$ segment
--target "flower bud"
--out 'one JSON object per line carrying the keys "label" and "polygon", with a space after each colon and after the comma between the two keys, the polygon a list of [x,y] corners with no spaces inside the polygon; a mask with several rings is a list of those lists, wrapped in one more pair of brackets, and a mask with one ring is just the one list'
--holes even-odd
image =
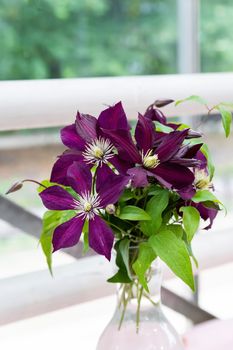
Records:
{"label": "flower bud", "polygon": [[23,187],[23,182],[18,182],[14,183],[6,193],[7,194],[11,194],[9,193],[15,192],[19,190]]}
{"label": "flower bud", "polygon": [[197,138],[204,136],[200,133],[191,129],[190,128],[186,137],[186,139]]}
{"label": "flower bud", "polygon": [[112,215],[116,213],[116,208],[114,204],[108,204],[105,209],[106,209],[106,212],[111,215]]}
{"label": "flower bud", "polygon": [[154,103],[155,106],[159,108],[160,108],[172,103],[173,102],[175,101],[171,99],[165,99],[163,100],[156,100]]}

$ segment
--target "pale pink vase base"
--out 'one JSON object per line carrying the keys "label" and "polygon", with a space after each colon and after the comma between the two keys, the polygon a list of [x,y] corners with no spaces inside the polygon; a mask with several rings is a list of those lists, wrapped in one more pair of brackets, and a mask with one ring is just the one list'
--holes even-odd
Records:
{"label": "pale pink vase base", "polygon": [[154,323],[145,322],[140,325],[140,329],[138,333],[136,333],[136,324],[133,322],[124,325],[120,331],[113,326],[108,328],[103,334],[97,347],[97,350],[104,350],[102,349],[111,350],[183,350],[184,348],[179,340],[174,330],[166,323],[161,323],[152,322]]}

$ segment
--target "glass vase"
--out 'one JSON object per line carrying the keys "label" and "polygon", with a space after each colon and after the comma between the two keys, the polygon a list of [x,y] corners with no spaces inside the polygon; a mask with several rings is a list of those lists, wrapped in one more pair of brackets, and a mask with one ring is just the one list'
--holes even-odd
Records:
{"label": "glass vase", "polygon": [[117,305],[114,314],[112,318],[100,337],[96,350],[185,350],[179,336],[162,311],[160,295],[162,274],[159,260],[156,259],[147,273],[147,280],[150,293],[146,292],[139,283],[136,276],[132,283],[122,284],[118,286],[117,297]]}

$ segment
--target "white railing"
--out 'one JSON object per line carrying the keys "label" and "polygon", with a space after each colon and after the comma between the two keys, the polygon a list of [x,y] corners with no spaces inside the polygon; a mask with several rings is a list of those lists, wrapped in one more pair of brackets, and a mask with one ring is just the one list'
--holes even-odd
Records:
{"label": "white railing", "polygon": [[[220,101],[233,101],[233,73],[218,73],[212,74],[172,75],[127,77],[95,78],[69,79],[41,80],[21,81],[0,81],[0,130],[6,130],[58,126],[67,124],[73,121],[77,108],[82,112],[97,115],[104,107],[104,105],[110,105],[120,100],[123,102],[128,116],[133,120],[136,116],[137,112],[143,112],[148,105],[152,103],[155,99],[166,98],[172,98],[176,100],[193,94],[202,96],[208,100],[210,105],[214,105]],[[184,104],[176,108],[169,106],[164,109],[168,116],[175,115],[184,116],[202,114],[204,109],[199,105],[194,102],[190,108],[190,104]]]}
{"label": "white railing", "polygon": [[[78,261],[67,265],[54,268],[54,278],[51,277],[48,271],[36,271],[14,277],[10,277],[0,281],[0,325],[52,311],[62,308],[93,300],[113,294],[115,289],[115,285],[105,282],[112,274],[112,266],[102,257],[96,256],[76,260]],[[232,230],[218,234],[202,234],[195,238],[193,248],[199,261],[200,270],[216,267],[232,261],[232,253],[233,239]],[[175,275],[164,265],[164,280],[170,279]]]}

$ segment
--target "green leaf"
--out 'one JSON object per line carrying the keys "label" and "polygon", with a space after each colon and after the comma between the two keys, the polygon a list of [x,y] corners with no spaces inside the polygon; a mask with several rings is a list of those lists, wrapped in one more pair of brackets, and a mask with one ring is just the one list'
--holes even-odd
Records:
{"label": "green leaf", "polygon": [[146,212],[150,215],[152,221],[148,222],[142,222],[140,223],[140,227],[144,234],[148,236],[152,235],[158,231],[162,223],[162,214],[165,208],[167,207],[169,198],[169,193],[167,190],[164,190],[160,191],[154,192],[154,196],[148,201],[146,208]]}
{"label": "green leaf", "polygon": [[129,200],[133,198],[134,198],[134,192],[129,189],[126,189],[121,196],[119,200],[120,202],[124,202]]}
{"label": "green leaf", "polygon": [[203,144],[200,150],[201,150],[202,154],[203,153],[207,160],[207,162],[209,173],[210,179],[211,181],[214,175],[215,169],[212,159],[208,146],[205,144]]}
{"label": "green leaf", "polygon": [[191,127],[187,124],[182,123],[176,130],[177,130],[181,131],[185,129],[189,129]]}
{"label": "green leaf", "polygon": [[175,106],[177,106],[181,104],[182,103],[189,101],[193,101],[199,103],[203,105],[207,105],[207,101],[205,100],[201,97],[196,95],[191,95],[193,96],[190,96],[184,99],[176,101]]}
{"label": "green leaf", "polygon": [[56,227],[64,222],[68,221],[70,219],[76,215],[75,211],[69,210],[71,211],[49,211],[45,212],[45,213],[42,220],[43,222],[42,226],[42,230],[40,238],[40,242],[43,252],[45,255],[49,270],[52,275],[52,248],[53,250],[52,243],[53,233]]}
{"label": "green leaf", "polygon": [[119,215],[117,216],[121,219],[126,220],[138,221],[143,220],[151,220],[151,218],[148,214],[147,212],[146,212],[142,209],[138,207],[129,205],[122,208]]}
{"label": "green leaf", "polygon": [[221,202],[217,199],[213,193],[207,190],[200,190],[195,193],[196,194],[192,197],[192,201],[196,203],[204,202],[209,201],[216,203],[220,203],[221,205]]}
{"label": "green leaf", "polygon": [[156,121],[155,123],[156,129],[156,131],[161,131],[167,133],[171,133],[169,132],[174,131],[172,128],[163,124],[160,124],[162,123]]}
{"label": "green leaf", "polygon": [[139,252],[137,260],[135,262],[132,267],[138,277],[139,281],[143,287],[148,293],[150,291],[149,290],[145,276],[146,271],[147,271],[156,257],[156,255],[154,251],[147,241],[146,243],[141,243],[139,246]]}
{"label": "green leaf", "polygon": [[170,224],[166,226],[168,230],[174,233],[178,238],[182,238],[184,233],[183,230],[182,225],[178,224]]}
{"label": "green leaf", "polygon": [[148,195],[154,195],[158,196],[163,192],[167,190],[163,190],[165,189],[160,187],[161,186],[155,185],[151,185],[149,189]]}
{"label": "green leaf", "polygon": [[199,227],[200,221],[200,215],[199,211],[195,208],[191,206],[185,206],[180,208],[180,211],[183,212],[183,221],[184,227],[187,237],[188,242],[192,242],[191,241],[194,235],[197,231]]}
{"label": "green leaf", "polygon": [[194,285],[194,281],[191,262],[187,248],[183,240],[182,240],[170,231],[165,228],[159,231],[159,233],[154,235],[149,238],[149,242],[151,246],[156,254],[158,256],[164,261],[173,272],[180,278],[193,290],[195,289]]}
{"label": "green leaf", "polygon": [[40,182],[42,183],[41,184],[44,186],[39,186],[37,189],[38,193],[40,193],[45,190],[45,187],[48,188],[52,186],[59,185],[56,183],[51,182],[48,180],[44,180]]}
{"label": "green leaf", "polygon": [[221,102],[219,105],[231,108],[233,108],[233,103],[225,102]]}
{"label": "green leaf", "polygon": [[220,112],[222,119],[222,123],[225,133],[225,134],[227,138],[230,134],[232,119],[232,115],[231,111],[227,110],[225,107],[220,104],[214,109],[216,109]]}
{"label": "green leaf", "polygon": [[116,256],[116,265],[117,265],[119,269],[117,273],[112,277],[108,280],[108,282],[113,283],[128,283],[132,282],[131,275],[131,273],[129,265],[129,247],[130,243],[129,239],[125,238],[115,243],[114,249],[116,250],[117,255]]}

